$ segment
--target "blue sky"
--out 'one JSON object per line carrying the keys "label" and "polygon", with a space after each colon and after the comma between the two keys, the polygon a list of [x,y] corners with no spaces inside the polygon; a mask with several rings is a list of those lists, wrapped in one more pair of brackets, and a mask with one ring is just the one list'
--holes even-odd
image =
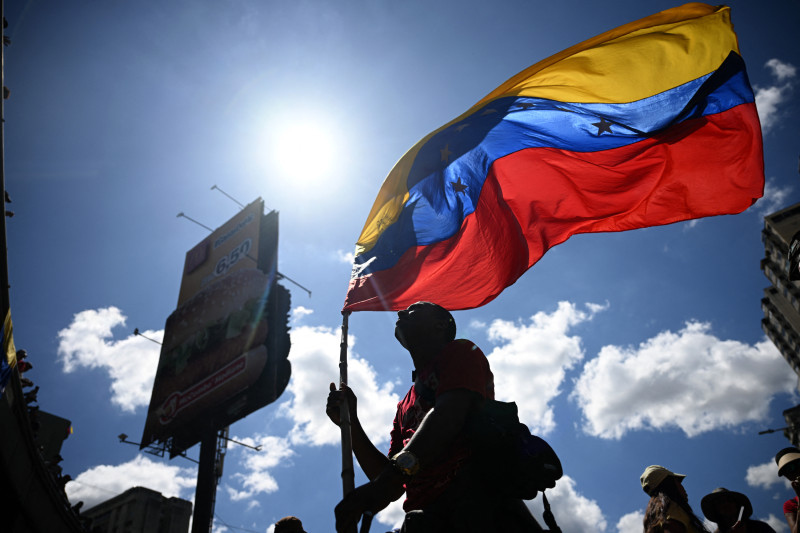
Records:
{"label": "blue sky", "polygon": [[[514,0],[487,2],[291,1],[5,2],[12,45],[6,49],[5,171],[15,216],[7,221],[12,309],[17,347],[28,350],[41,408],[73,421],[74,429],[62,451],[69,498],[88,507],[135,485],[193,499],[196,465],[183,459],[163,460],[118,442],[117,435],[141,436],[159,346],[133,334],[134,327],[157,340],[177,300],[184,254],[208,232],[175,214],[181,212],[213,228],[223,224],[239,207],[210,187],[215,184],[245,204],[261,196],[281,217],[279,270],[312,290],[312,297],[293,286],[292,381],[280,400],[230,427],[232,438],[264,446],[259,453],[232,444],[218,492],[215,531],[267,531],[282,515],[297,514],[311,533],[333,530],[333,508],[341,494],[338,430],[323,415],[328,383],[338,379],[339,326],[354,244],[381,182],[396,160],[421,137],[458,115],[507,78],[539,60],[608,29],[677,4],[658,1],[562,2],[546,4]],[[763,215],[800,201],[797,136],[800,3],[795,0],[732,3],[732,16],[757,100],[765,136],[766,196],[744,213],[617,234],[578,235],[549,251],[539,263],[487,307],[455,313],[460,333],[482,346],[495,373],[499,398],[517,400],[524,420],[559,452],[566,472],[550,500],[565,533],[589,530],[626,533],[639,530],[646,501],[637,478],[648,464],[661,464],[684,474],[691,503],[699,515],[701,497],[719,485],[749,494],[757,516],[786,532],[780,506],[790,491],[776,476],[772,455],[788,443],[779,433],[758,437],[758,430],[784,426],[781,411],[797,404],[796,378],[760,329],[762,289],[769,284],[759,269]],[[393,313],[363,313],[351,316],[350,376],[370,436],[385,448],[395,403],[410,386],[410,357],[393,341]],[[372,531],[389,531],[401,515],[395,505],[377,518]]]}

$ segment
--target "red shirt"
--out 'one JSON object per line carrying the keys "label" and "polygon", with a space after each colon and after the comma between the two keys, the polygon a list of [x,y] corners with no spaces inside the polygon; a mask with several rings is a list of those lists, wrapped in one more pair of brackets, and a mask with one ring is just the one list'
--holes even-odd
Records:
{"label": "red shirt", "polygon": [[[398,404],[391,434],[389,457],[394,456],[407,444],[438,397],[445,392],[457,389],[464,389],[476,392],[485,398],[494,399],[494,387],[493,376],[484,353],[471,341],[460,339],[447,344],[438,356],[424,368],[420,370],[415,384]],[[463,435],[459,435],[451,447],[441,458],[414,477],[406,486],[407,498],[403,505],[406,511],[422,509],[442,494],[447,486],[470,455],[470,451],[466,444]]]}
{"label": "red shirt", "polygon": [[796,497],[786,501],[783,506],[784,514],[796,514],[798,510],[799,500],[800,498]]}

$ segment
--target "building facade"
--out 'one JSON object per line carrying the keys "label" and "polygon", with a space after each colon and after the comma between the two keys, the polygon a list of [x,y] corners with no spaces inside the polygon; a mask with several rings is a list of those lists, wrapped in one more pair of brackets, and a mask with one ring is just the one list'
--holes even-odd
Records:
{"label": "building facade", "polygon": [[192,512],[192,502],[173,497],[167,498],[160,493],[143,487],[134,487],[121,494],[82,512],[82,516],[90,520],[89,533],[187,533]]}
{"label": "building facade", "polygon": [[[69,421],[52,415],[39,417],[42,411],[32,409],[23,391],[19,373],[15,367],[4,392],[0,398],[0,533],[82,533],[86,531],[82,520],[70,503],[64,491],[64,486],[67,478],[61,475],[60,467],[55,457],[65,436],[63,421],[68,425]],[[33,429],[34,421],[39,429]],[[44,454],[49,454],[46,462]]]}
{"label": "building facade", "polygon": [[773,342],[796,374],[800,375],[800,299],[800,286],[795,282],[788,281],[788,252],[790,239],[800,228],[800,204],[794,205],[765,217],[765,222],[762,234],[762,240],[765,247],[765,256],[761,263],[761,269],[772,284],[764,290],[764,296],[761,303],[764,314],[762,329]]}
{"label": "building facade", "polygon": [[[800,377],[800,282],[790,281],[788,276],[789,266],[788,251],[792,236],[800,230],[800,202],[765,217],[762,238],[765,249],[765,256],[761,262],[761,268],[771,285],[765,289],[761,304],[764,316],[761,322],[763,330],[772,341],[795,373]],[[783,414],[787,424],[784,434],[796,446],[800,445],[800,406],[785,410]]]}

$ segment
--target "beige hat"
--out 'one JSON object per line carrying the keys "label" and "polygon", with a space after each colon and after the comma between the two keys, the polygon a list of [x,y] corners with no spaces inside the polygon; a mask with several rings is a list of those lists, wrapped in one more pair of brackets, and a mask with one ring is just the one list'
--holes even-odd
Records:
{"label": "beige hat", "polygon": [[800,460],[800,453],[790,452],[781,456],[778,461],[778,475],[781,476],[785,474],[785,468],[788,464],[798,460]]}
{"label": "beige hat", "polygon": [[678,478],[679,481],[685,478],[685,475],[675,473],[659,465],[651,465],[646,468],[640,478],[641,485],[645,493],[651,496],[651,491],[658,487],[666,478],[671,476]]}

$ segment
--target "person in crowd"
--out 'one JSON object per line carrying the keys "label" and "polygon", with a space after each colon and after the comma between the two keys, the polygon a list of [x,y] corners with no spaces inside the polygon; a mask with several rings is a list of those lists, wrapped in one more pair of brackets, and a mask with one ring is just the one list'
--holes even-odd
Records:
{"label": "person in crowd", "polygon": [[399,403],[391,432],[388,456],[379,451],[370,441],[359,422],[356,395],[345,385],[339,391],[331,384],[326,411],[330,419],[338,425],[341,404],[346,397],[350,417],[353,450],[360,466],[370,481],[349,493],[336,507],[336,529],[340,532],[352,530],[364,512],[377,513],[406,492],[404,507],[406,514],[401,533],[432,533],[456,531],[466,533],[542,531],[522,500],[503,497],[483,484],[473,470],[475,463],[463,431],[469,415],[485,399],[494,399],[494,380],[487,359],[479,348],[469,340],[455,340],[456,325],[451,313],[432,302],[418,302],[399,312],[394,336],[410,354],[415,369],[411,376],[415,383]]}
{"label": "person in crowd", "polygon": [[275,523],[274,533],[305,533],[301,520],[294,516],[288,516],[283,518],[282,518]]}
{"label": "person in crowd", "polygon": [[706,518],[718,526],[714,533],[775,533],[774,529],[765,522],[751,519],[753,509],[750,500],[746,495],[720,487],[703,497],[701,501],[701,509]]}
{"label": "person in crowd", "polygon": [[35,403],[38,401],[37,399],[39,388],[37,385],[34,389],[23,393],[24,399],[26,404]]}
{"label": "person in crowd", "polygon": [[33,382],[28,378],[22,375],[24,373],[32,369],[32,365],[27,359],[27,351],[22,349],[16,351],[16,360],[17,362],[16,367],[19,373],[21,386],[24,388],[33,386]]}
{"label": "person in crowd", "polygon": [[27,360],[27,351],[22,349],[16,351],[17,368],[20,374],[24,373],[32,369],[33,365]]}
{"label": "person in crowd", "polygon": [[776,454],[775,458],[778,468],[778,475],[787,479],[790,483],[795,495],[795,497],[786,501],[783,506],[783,512],[790,529],[790,533],[798,533],[798,511],[800,499],[800,449],[793,447],[789,447],[783,449]]}
{"label": "person in crowd", "polygon": [[660,465],[651,465],[646,468],[640,478],[641,485],[645,493],[650,496],[643,523],[644,527],[644,533],[708,533],[702,522],[693,512],[688,502],[688,496],[682,484],[685,475],[675,473]]}

